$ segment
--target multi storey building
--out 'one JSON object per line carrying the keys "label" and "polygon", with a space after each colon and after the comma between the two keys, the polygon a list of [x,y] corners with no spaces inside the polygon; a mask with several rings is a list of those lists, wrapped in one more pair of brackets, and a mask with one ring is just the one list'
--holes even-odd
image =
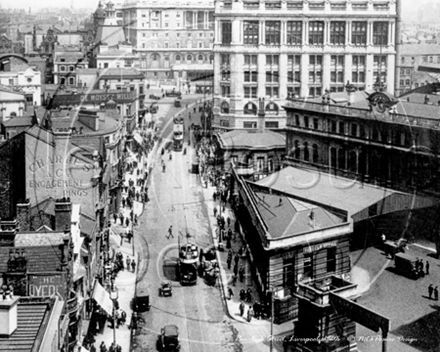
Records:
{"label": "multi storey building", "polygon": [[215,78],[214,93],[214,128],[223,130],[240,128],[257,129],[257,98],[266,98],[266,128],[285,128],[285,114],[280,107],[289,93],[299,97],[314,97],[322,95],[325,90],[343,91],[345,82],[349,81],[360,90],[370,90],[379,78],[389,92],[394,92],[395,83],[396,33],[398,26],[398,1],[333,1],[286,1],[274,0],[266,1],[246,0],[234,1],[225,0],[216,2],[215,14],[214,73]]}
{"label": "multi storey building", "polygon": [[125,33],[127,38],[141,57],[141,68],[149,79],[172,79],[179,84],[197,80],[212,79],[213,67],[212,45],[214,36],[214,1],[198,1],[194,0],[186,1],[136,1],[128,0],[117,8],[116,17],[122,16]]}

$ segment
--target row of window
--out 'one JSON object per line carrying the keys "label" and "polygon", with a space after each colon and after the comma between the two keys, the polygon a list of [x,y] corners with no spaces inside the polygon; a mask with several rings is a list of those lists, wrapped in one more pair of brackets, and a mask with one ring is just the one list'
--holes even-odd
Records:
{"label": "row of window", "polygon": [[[425,63],[440,63],[440,56],[428,56],[422,56],[422,62]],[[415,64],[415,57],[408,57],[402,56],[401,59],[401,64],[407,64],[412,63],[410,64]],[[435,58],[435,57],[436,57],[436,61]]]}
{"label": "row of window", "polygon": [[[67,67],[63,65],[61,65],[59,66],[60,72],[64,72],[67,71]],[[68,69],[71,73],[72,72],[75,70],[75,67],[73,66],[69,66]]]}
{"label": "row of window", "polygon": [[327,126],[324,125],[323,121],[316,117],[302,116],[295,114],[288,113],[287,120],[287,125],[302,127],[308,129],[321,130],[337,134],[349,135],[354,137],[367,138],[385,143],[392,143],[401,146],[405,146],[409,141],[409,137],[405,131],[389,131],[383,126],[372,126],[369,134],[364,125],[360,124],[343,121],[339,121],[331,119],[326,120]]}
{"label": "row of window", "polygon": [[[198,35],[198,37],[202,37],[207,36],[207,32],[199,32]],[[153,37],[159,37],[159,33],[157,32],[152,32],[151,35]],[[192,37],[192,33],[190,32],[186,32],[188,37]],[[142,37],[146,37],[147,36],[147,32],[143,32],[142,35]],[[165,37],[169,37],[169,33],[167,32],[163,34],[165,34]],[[176,33],[176,37],[180,37],[180,33]],[[212,32],[210,32],[210,36],[213,37],[214,33]],[[196,35],[195,36],[196,38]]]}
{"label": "row of window", "polygon": [[[189,40],[186,44],[186,46],[182,46],[181,43],[173,43],[175,44],[174,48],[196,48],[192,45],[194,44],[190,41]],[[211,45],[208,43],[201,42],[197,43],[197,48],[207,48]],[[170,43],[168,42],[163,42],[163,48],[170,48]],[[151,47],[151,45],[147,45],[147,43],[142,43],[142,48],[144,49],[148,47],[152,48]],[[155,48],[159,48],[159,44],[158,43],[154,43],[153,46]]]}
{"label": "row of window", "polygon": [[[175,54],[174,58],[176,62],[184,61],[191,62],[194,60],[201,62],[205,61],[205,56],[201,54],[194,56],[189,54],[185,56],[186,55]],[[150,59],[152,61],[159,61],[160,59],[160,55],[158,54],[151,54]],[[214,58],[212,54],[209,57],[210,63],[212,63]],[[167,55],[166,57],[165,55],[164,60],[167,61],[170,59]]]}
{"label": "row of window", "polygon": [[[310,45],[323,45],[325,41],[325,21],[310,21],[308,24],[308,38],[304,40]],[[303,33],[304,27],[302,21],[288,21],[286,24],[286,45],[303,45]],[[265,37],[263,41],[266,45],[281,45],[281,21],[264,21]],[[344,21],[331,21],[329,30],[330,32],[330,39],[329,44],[334,45],[344,45],[347,41],[347,35],[346,31],[347,23]],[[243,21],[243,43],[249,45],[259,45],[260,21]],[[351,41],[351,45],[367,45],[367,32],[368,22],[364,21],[357,21],[352,22]],[[374,22],[372,39],[373,45],[384,46],[388,45],[389,34],[388,36],[389,22]],[[232,23],[224,20],[221,24],[221,38],[222,44],[230,45],[232,41]]]}
{"label": "row of window", "polygon": [[[244,114],[255,115],[258,113],[257,106],[255,103],[251,102],[247,102],[244,106],[243,108]],[[279,106],[275,103],[273,102],[269,102],[265,107],[265,111],[268,113],[273,113],[278,114],[279,110]],[[229,114],[230,110],[230,107],[228,103],[229,102],[223,101],[220,106],[221,113],[225,114]]]}

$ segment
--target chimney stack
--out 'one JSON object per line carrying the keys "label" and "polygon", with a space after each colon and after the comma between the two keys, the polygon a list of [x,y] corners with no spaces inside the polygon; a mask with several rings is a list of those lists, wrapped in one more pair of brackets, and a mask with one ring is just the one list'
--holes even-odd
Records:
{"label": "chimney stack", "polygon": [[17,219],[19,224],[20,229],[19,231],[21,232],[30,231],[30,202],[28,198],[24,201],[16,204]]}
{"label": "chimney stack", "polygon": [[9,336],[13,334],[17,328],[18,322],[17,314],[18,308],[19,296],[14,297],[13,295],[12,286],[3,285],[0,290],[0,321],[2,322],[0,325],[0,336]]}
{"label": "chimney stack", "polygon": [[66,228],[67,225],[70,231],[71,221],[72,203],[70,199],[71,198],[60,198],[62,199],[57,199],[55,202],[55,231],[64,231]]}

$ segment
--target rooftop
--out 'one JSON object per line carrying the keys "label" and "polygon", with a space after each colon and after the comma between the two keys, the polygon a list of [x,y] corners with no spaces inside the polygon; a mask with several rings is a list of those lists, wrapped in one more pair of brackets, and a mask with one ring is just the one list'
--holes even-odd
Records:
{"label": "rooftop", "polygon": [[254,187],[254,192],[256,205],[259,212],[266,224],[270,235],[274,238],[299,234],[319,229],[327,228],[335,225],[344,223],[344,217],[335,215],[323,208],[310,203],[299,200],[286,196],[282,196],[260,191]]}
{"label": "rooftop", "polygon": [[402,44],[401,47],[401,55],[405,55],[406,56],[410,55],[414,56],[427,55],[440,55],[440,45],[434,44],[414,44],[410,43],[412,44]]}
{"label": "rooftop", "polygon": [[258,132],[254,132],[243,130],[235,130],[218,135],[223,148],[229,149],[233,148],[258,149],[285,148],[285,136],[281,134],[272,131]]}

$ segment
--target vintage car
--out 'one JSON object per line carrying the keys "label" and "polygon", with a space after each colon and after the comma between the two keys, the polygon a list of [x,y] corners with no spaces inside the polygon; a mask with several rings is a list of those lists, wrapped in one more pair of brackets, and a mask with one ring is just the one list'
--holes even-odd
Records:
{"label": "vintage car", "polygon": [[155,100],[160,100],[161,98],[161,96],[155,94],[151,94],[150,93],[149,98]]}
{"label": "vintage car", "polygon": [[179,98],[175,100],[174,103],[174,107],[181,107],[181,99]]}
{"label": "vintage car", "polygon": [[142,312],[149,311],[151,306],[148,291],[145,289],[141,289],[137,291],[136,296],[133,301],[133,310],[136,312]]}
{"label": "vintage car", "polygon": [[170,296],[171,298],[172,294],[172,289],[171,284],[169,281],[166,281],[162,282],[160,287],[159,288],[159,296],[165,297]]}
{"label": "vintage car", "polygon": [[180,350],[179,334],[178,327],[174,325],[166,325],[161,329],[161,333],[158,338],[157,345],[157,349],[162,352],[176,352]]}
{"label": "vintage car", "polygon": [[165,94],[168,97],[176,97],[181,98],[182,94],[180,91],[177,91],[174,89],[170,91],[166,91]]}

